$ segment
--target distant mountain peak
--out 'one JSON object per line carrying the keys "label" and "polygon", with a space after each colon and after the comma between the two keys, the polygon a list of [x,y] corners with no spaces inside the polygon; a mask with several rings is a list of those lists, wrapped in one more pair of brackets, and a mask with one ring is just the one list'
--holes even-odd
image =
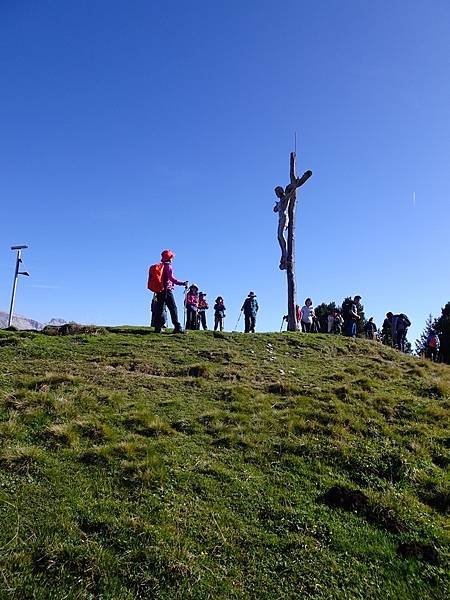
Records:
{"label": "distant mountain peak", "polygon": [[[14,314],[12,321],[12,326],[20,330],[36,330],[40,331],[47,325],[40,322],[30,318],[22,315]],[[6,328],[8,324],[9,313],[4,311],[0,311],[0,328]],[[68,321],[64,319],[60,318],[52,318],[47,324],[55,327],[64,325],[68,323]]]}
{"label": "distant mountain peak", "polygon": [[55,326],[59,326],[67,324],[68,322],[67,320],[60,318],[53,318],[48,321],[47,325]]}
{"label": "distant mountain peak", "polygon": [[[39,330],[43,329],[44,325],[36,320],[20,315],[14,314],[13,316],[11,325],[16,328],[20,330]],[[0,328],[7,328],[8,324],[9,313],[4,311],[0,311]]]}

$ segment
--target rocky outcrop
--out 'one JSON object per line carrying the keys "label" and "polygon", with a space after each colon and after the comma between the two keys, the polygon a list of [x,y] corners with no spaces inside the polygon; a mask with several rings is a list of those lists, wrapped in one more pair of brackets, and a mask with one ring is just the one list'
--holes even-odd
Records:
{"label": "rocky outcrop", "polygon": [[105,328],[92,325],[82,325],[74,323],[67,323],[61,326],[46,325],[41,332],[46,335],[61,336],[81,334],[88,334],[95,335],[102,334],[107,332]]}

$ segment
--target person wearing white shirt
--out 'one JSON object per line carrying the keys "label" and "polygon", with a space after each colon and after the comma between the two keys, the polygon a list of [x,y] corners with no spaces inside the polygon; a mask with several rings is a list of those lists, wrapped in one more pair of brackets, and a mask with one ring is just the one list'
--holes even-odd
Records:
{"label": "person wearing white shirt", "polygon": [[311,298],[307,298],[304,305],[301,310],[301,323],[302,331],[307,333],[311,332],[314,319],[315,315],[315,312],[313,307]]}

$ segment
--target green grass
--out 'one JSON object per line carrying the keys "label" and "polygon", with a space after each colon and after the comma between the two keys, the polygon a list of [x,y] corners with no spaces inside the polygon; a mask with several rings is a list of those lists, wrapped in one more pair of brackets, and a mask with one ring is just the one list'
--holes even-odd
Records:
{"label": "green grass", "polygon": [[[322,335],[286,334],[218,334],[197,331],[185,336],[155,335],[145,328],[114,328],[97,335],[49,336],[32,333],[0,332],[0,598],[29,599],[156,599],[199,598],[436,599],[449,597],[449,538],[450,368],[408,357],[372,342]],[[326,503],[326,493],[336,485],[363,492],[364,507],[347,510]],[[398,551],[404,543],[426,544],[427,551]]]}

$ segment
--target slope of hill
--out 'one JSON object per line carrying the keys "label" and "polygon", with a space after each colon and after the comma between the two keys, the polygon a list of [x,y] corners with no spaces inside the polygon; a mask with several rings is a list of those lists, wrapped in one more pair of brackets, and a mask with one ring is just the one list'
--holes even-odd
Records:
{"label": "slope of hill", "polygon": [[186,336],[154,335],[144,328],[115,328],[102,335],[47,336],[39,333],[0,332],[0,488],[1,598],[72,598],[76,599],[203,598],[440,599],[449,596],[448,559],[450,367],[423,362],[372,342],[322,335],[282,334],[219,334],[196,332]]}

